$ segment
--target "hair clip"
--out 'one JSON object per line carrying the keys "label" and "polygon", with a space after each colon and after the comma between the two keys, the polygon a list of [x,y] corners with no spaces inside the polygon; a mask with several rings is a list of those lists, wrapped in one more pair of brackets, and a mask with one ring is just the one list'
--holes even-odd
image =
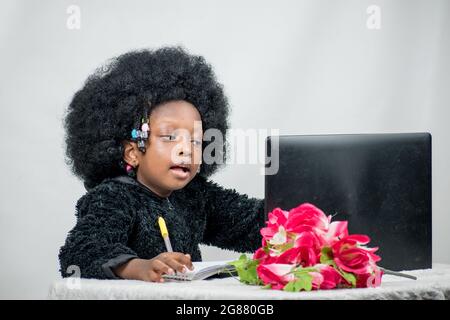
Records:
{"label": "hair clip", "polygon": [[149,129],[148,120],[146,117],[142,117],[141,120],[141,125],[140,129],[136,129],[136,128],[132,129],[131,134],[132,141],[138,142],[137,143],[138,148],[141,152],[145,153],[146,150],[145,145],[145,141],[148,140],[149,134]]}

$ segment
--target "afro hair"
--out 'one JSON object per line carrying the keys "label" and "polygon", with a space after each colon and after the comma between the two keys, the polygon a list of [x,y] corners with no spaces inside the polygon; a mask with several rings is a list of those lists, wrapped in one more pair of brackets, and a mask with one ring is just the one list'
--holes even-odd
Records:
{"label": "afro hair", "polygon": [[[228,129],[229,106],[221,84],[217,80],[212,68],[203,57],[190,54],[180,47],[165,47],[155,50],[142,50],[129,52],[114,58],[104,66],[97,69],[86,81],[83,86],[74,96],[69,106],[64,120],[67,164],[71,166],[72,172],[83,181],[87,190],[91,189],[106,179],[125,174],[124,168],[121,166],[124,150],[122,142],[130,139],[131,130],[137,126],[143,114],[147,112],[149,116],[154,108],[166,102],[180,100],[188,101],[197,108],[201,116],[204,131],[214,128],[221,132],[224,144],[222,150],[217,150],[225,161],[226,151],[226,133]],[[204,163],[199,174],[205,178],[211,175],[220,167],[218,163]],[[207,146],[204,140],[203,149]]]}

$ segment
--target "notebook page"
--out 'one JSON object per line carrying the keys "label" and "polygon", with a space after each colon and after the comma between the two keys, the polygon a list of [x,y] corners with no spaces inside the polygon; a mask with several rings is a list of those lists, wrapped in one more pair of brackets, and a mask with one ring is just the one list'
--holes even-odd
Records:
{"label": "notebook page", "polygon": [[220,261],[211,261],[193,262],[194,270],[189,270],[185,273],[178,273],[174,275],[163,275],[164,279],[172,280],[191,281],[189,280],[201,279],[216,274],[220,270],[224,269],[229,261],[233,260],[222,260]]}

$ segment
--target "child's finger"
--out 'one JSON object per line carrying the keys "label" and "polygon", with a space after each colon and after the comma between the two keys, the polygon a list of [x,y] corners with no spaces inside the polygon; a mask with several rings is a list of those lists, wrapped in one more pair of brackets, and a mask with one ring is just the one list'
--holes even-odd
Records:
{"label": "child's finger", "polygon": [[159,259],[156,259],[154,262],[153,267],[153,271],[159,274],[160,275],[165,274],[172,275],[175,273],[171,266],[167,264]]}
{"label": "child's finger", "polygon": [[159,273],[155,272],[151,270],[148,270],[147,275],[143,280],[145,281],[154,282],[164,282],[164,280]]}
{"label": "child's finger", "polygon": [[178,262],[179,261],[175,259],[174,256],[166,256],[162,258],[162,259],[165,264],[169,266],[173,269],[179,272],[183,273],[187,270],[184,270],[186,266]]}
{"label": "child's finger", "polygon": [[187,267],[191,270],[193,270],[193,266],[190,255],[189,254],[177,253],[174,257],[179,263]]}
{"label": "child's finger", "polygon": [[186,258],[190,259],[189,260],[189,263],[187,265],[190,270],[193,270],[194,268],[193,264],[192,263],[191,256],[189,254],[185,254]]}

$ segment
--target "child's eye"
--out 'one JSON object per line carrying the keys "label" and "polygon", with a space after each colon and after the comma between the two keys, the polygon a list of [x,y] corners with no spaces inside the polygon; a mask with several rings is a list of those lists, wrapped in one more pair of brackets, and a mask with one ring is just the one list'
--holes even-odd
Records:
{"label": "child's eye", "polygon": [[174,135],[161,135],[161,136],[164,140],[171,141],[175,141],[177,137]]}
{"label": "child's eye", "polygon": [[202,141],[198,140],[193,140],[190,142],[192,142],[194,146],[201,146],[202,145]]}

